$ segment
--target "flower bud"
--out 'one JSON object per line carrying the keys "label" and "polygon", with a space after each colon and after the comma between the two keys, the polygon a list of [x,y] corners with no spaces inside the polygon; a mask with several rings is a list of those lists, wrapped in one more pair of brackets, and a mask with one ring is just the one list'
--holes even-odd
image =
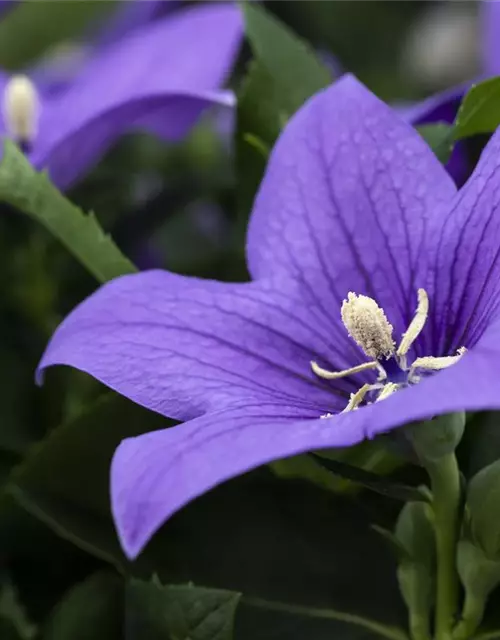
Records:
{"label": "flower bud", "polygon": [[463,538],[458,544],[457,551],[457,569],[464,588],[465,594],[461,620],[455,628],[453,635],[454,640],[468,640],[473,637],[476,630],[482,621],[488,598],[490,594],[500,582],[500,562],[488,559],[482,550],[471,541]]}
{"label": "flower bud", "polygon": [[4,90],[3,101],[3,113],[7,134],[16,142],[23,146],[31,145],[37,133],[39,112],[39,104],[38,93],[35,86],[27,76],[21,75],[14,75],[9,79]]}
{"label": "flower bud", "polygon": [[412,626],[427,627],[434,600],[435,566],[435,538],[432,520],[432,512],[428,503],[421,502],[409,502],[403,508],[396,524],[395,537],[407,553],[407,556],[403,557],[398,567],[397,575],[401,593],[410,613],[410,621]]}
{"label": "flower bud", "polygon": [[472,541],[466,540],[461,540],[458,545],[457,554],[457,569],[462,583],[467,594],[471,595],[477,600],[485,601],[488,596],[491,592],[500,582],[500,561],[495,561],[488,559],[483,550],[477,546]]}
{"label": "flower bud", "polygon": [[464,432],[465,426],[465,412],[458,412],[451,414],[438,416],[430,420],[408,425],[405,429],[405,434],[412,444],[414,450],[419,459],[422,463],[431,462],[435,462],[447,455],[452,454],[460,442]]}
{"label": "flower bud", "polygon": [[468,524],[474,543],[482,549],[489,560],[500,561],[500,460],[497,461],[485,467],[474,476],[470,482],[467,495],[467,502]]}

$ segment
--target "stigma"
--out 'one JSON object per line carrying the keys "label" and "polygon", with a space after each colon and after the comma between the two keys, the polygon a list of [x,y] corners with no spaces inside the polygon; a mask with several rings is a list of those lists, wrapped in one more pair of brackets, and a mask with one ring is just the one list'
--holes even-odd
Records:
{"label": "stigma", "polygon": [[26,75],[13,75],[8,81],[4,89],[2,109],[7,135],[19,145],[24,150],[29,150],[38,132],[39,108],[39,98],[37,90],[33,82]]}
{"label": "stigma", "polygon": [[393,338],[393,328],[382,309],[373,298],[349,292],[341,307],[342,321],[349,335],[371,360],[341,371],[329,371],[321,367],[315,362],[311,362],[311,368],[318,377],[328,380],[341,378],[372,369],[377,370],[378,374],[376,381],[372,384],[365,384],[355,393],[351,394],[349,401],[343,412],[355,410],[364,402],[367,397],[372,397],[374,402],[378,402],[388,397],[398,390],[418,383],[423,374],[445,369],[459,361],[466,351],[465,347],[461,347],[454,356],[437,357],[429,356],[417,358],[408,366],[408,352],[425,326],[429,311],[428,295],[424,289],[418,289],[417,294],[418,299],[416,312],[408,328],[402,336],[400,344],[397,348]]}

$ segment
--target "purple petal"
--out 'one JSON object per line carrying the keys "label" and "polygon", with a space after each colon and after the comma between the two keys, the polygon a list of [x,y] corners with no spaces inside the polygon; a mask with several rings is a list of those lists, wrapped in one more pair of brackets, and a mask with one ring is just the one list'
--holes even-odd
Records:
{"label": "purple petal", "polygon": [[432,280],[428,284],[428,293],[432,295],[434,331],[433,348],[440,353],[450,353],[462,346],[471,347],[478,341],[488,325],[500,319],[500,154],[500,131],[496,131],[487,145],[471,178],[450,203],[449,209],[442,218],[434,217],[428,231],[427,252],[433,265]]}
{"label": "purple petal", "polygon": [[425,256],[423,245],[429,217],[440,217],[456,190],[449,176],[421,137],[391,109],[372,94],[352,76],[346,77],[311,99],[290,122],[273,151],[266,174],[257,197],[249,227],[247,251],[251,273],[258,278],[268,275],[288,274],[301,282],[307,299],[336,320],[335,340],[345,343],[345,329],[338,320],[341,303],[349,291],[366,294],[376,299],[386,310],[398,333],[404,331],[414,311],[417,287],[421,286],[425,271]]}
{"label": "purple petal", "polygon": [[462,99],[472,83],[468,82],[435,94],[416,104],[398,109],[399,114],[408,122],[414,125],[441,122],[452,123],[454,120]]}
{"label": "purple petal", "polygon": [[97,46],[106,46],[124,37],[134,30],[157,19],[178,8],[182,4],[177,0],[130,0],[121,4],[116,12],[99,31],[96,40]]}
{"label": "purple petal", "polygon": [[[397,109],[401,116],[407,121],[414,125],[429,124],[443,122],[451,124],[455,118],[464,95],[470,87],[472,83],[467,83],[447,90],[432,96],[421,102],[408,107]],[[450,158],[446,164],[446,169],[457,185],[461,187],[470,174],[471,168],[465,153],[464,143],[460,142],[455,145]]]}
{"label": "purple petal", "polygon": [[494,76],[500,74],[500,3],[497,1],[480,2],[480,10],[482,33],[481,43],[483,48],[483,68],[486,76]]}
{"label": "purple petal", "polygon": [[457,365],[411,388],[397,393],[384,401],[327,419],[302,419],[284,403],[249,403],[244,407],[205,416],[179,426],[123,441],[115,453],[111,473],[112,509],[123,548],[129,557],[135,558],[151,537],[170,516],[189,502],[224,481],[274,460],[318,449],[349,446],[405,423],[459,410],[499,409],[500,401],[497,383],[500,358],[500,329],[498,325]]}
{"label": "purple petal", "polygon": [[[44,145],[42,140],[36,145],[31,158],[34,165],[41,168],[48,167],[52,181],[61,188],[67,188],[94,165],[119,136],[127,130],[145,128],[152,130],[156,121],[161,122],[162,136],[174,140],[185,135],[197,118],[204,107],[219,104],[226,107],[232,105],[232,95],[225,91],[195,91],[191,96],[185,91],[178,94],[145,94],[107,111],[83,123],[73,131],[68,129],[62,134],[53,137],[51,144]],[[142,126],[143,119],[148,119],[148,126]]]}
{"label": "purple petal", "polygon": [[214,411],[257,400],[270,399],[292,407],[301,415],[314,416],[340,409],[345,405],[348,392],[355,390],[352,383],[344,385],[344,393],[333,394],[329,384],[318,380],[311,371],[310,359],[321,359],[338,350],[331,337],[328,324],[317,312],[306,308],[291,289],[284,290],[284,281],[277,283],[280,289],[264,284],[228,284],[183,277],[158,270],[120,278],[105,286],[77,307],[55,332],[40,365],[40,369],[57,364],[71,365],[92,375],[108,386],[138,403],[167,416],[182,420],[193,418],[207,411]]}
{"label": "purple petal", "polygon": [[[0,70],[0,99],[4,95],[5,89],[10,77],[8,74]],[[6,131],[3,115],[0,110],[0,135],[5,135]],[[1,110],[1,105],[0,108]]]}
{"label": "purple petal", "polygon": [[118,8],[109,19],[95,23],[91,27],[84,42],[76,42],[56,47],[47,54],[29,74],[32,79],[42,90],[46,96],[54,96],[61,91],[67,89],[76,75],[92,57],[101,55],[105,48],[116,43],[138,29],[166,15],[182,5],[176,0],[129,0],[124,3],[120,3]]}
{"label": "purple petal", "polygon": [[120,134],[129,129],[146,129],[166,139],[175,139],[185,134],[206,106],[213,103],[232,105],[232,98],[228,92],[216,92],[232,65],[241,37],[241,17],[237,8],[229,5],[209,5],[188,8],[153,24],[137,31],[114,46],[107,47],[105,51],[91,60],[70,88],[47,103],[42,113],[39,137],[36,142],[32,158],[33,163],[40,167],[48,166],[51,176],[61,186],[68,186],[101,155]]}

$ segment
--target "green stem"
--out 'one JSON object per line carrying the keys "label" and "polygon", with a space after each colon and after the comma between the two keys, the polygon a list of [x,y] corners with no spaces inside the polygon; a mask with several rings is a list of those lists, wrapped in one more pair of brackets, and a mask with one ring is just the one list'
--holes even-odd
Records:
{"label": "green stem", "polygon": [[469,640],[478,627],[482,620],[484,612],[486,599],[481,600],[468,593],[466,594],[462,617],[462,619],[456,627],[453,633],[453,640]]}
{"label": "green stem", "polygon": [[405,632],[400,628],[382,624],[382,623],[356,615],[331,609],[322,609],[279,602],[269,601],[260,598],[244,597],[242,602],[248,605],[265,609],[309,617],[334,620],[348,624],[352,624],[366,629],[388,640],[409,640]]}
{"label": "green stem", "polygon": [[456,552],[459,524],[460,492],[460,476],[455,454],[450,453],[436,461],[427,461],[425,465],[430,477],[433,496],[433,507],[435,520],[437,561],[437,584],[435,630],[435,640],[449,640],[457,609],[458,593],[458,578],[456,568]]}

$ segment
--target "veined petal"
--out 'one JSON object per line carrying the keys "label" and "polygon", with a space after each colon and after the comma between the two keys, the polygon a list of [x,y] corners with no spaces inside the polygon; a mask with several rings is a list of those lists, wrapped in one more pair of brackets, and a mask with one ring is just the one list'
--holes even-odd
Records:
{"label": "veined petal", "polygon": [[[300,280],[312,300],[328,309],[335,320],[342,300],[349,291],[372,296],[384,308],[398,332],[404,331],[413,313],[425,261],[424,244],[429,217],[442,215],[443,206],[456,194],[453,182],[421,137],[391,109],[372,94],[352,76],[345,76],[340,81],[311,99],[294,117],[282,134],[272,154],[266,174],[256,199],[249,229],[247,250],[250,269],[254,277],[285,273]],[[344,327],[337,321],[339,341],[345,339]]]}
{"label": "veined petal", "polygon": [[330,428],[325,419],[312,419],[267,401],[204,416],[170,429],[154,432],[121,442],[115,454],[111,469],[111,495],[113,516],[123,548],[130,558],[137,556],[150,538],[173,513],[192,500],[220,483],[267,462],[313,448],[332,446],[333,441],[340,447],[359,441],[364,436],[349,430]]}
{"label": "veined petal", "polygon": [[228,284],[179,276],[162,271],[151,271],[120,278],[106,285],[76,308],[57,329],[41,361],[40,370],[55,364],[69,365],[85,371],[115,390],[142,405],[172,418],[186,420],[207,412],[269,398],[283,406],[292,407],[302,415],[318,416],[329,411],[339,410],[346,404],[349,391],[355,390],[353,381],[345,382],[344,393],[332,391],[332,385],[317,378],[311,370],[310,361],[319,358],[322,362],[334,348],[327,324],[317,313],[306,308],[294,294],[264,283]]}
{"label": "veined petal", "polygon": [[434,217],[429,226],[427,250],[432,267],[432,279],[427,286],[432,308],[431,322],[426,329],[434,332],[431,340],[433,352],[442,355],[451,354],[462,345],[469,348],[475,344],[489,325],[498,320],[500,312],[500,130],[497,130],[483,151],[477,166],[469,180],[453,199],[441,218]]}
{"label": "veined petal", "polygon": [[190,501],[222,482],[274,460],[318,449],[349,446],[406,423],[460,410],[500,409],[500,398],[497,381],[500,370],[500,329],[499,325],[457,364],[411,388],[395,393],[387,399],[350,412],[323,419],[310,419],[273,402],[250,403],[245,406],[207,415],[181,425],[123,441],[115,453],[111,473],[112,510],[123,547],[129,557],[136,557],[151,537],[170,516]]}
{"label": "veined petal", "polygon": [[[59,166],[61,157],[72,157],[73,170],[62,186],[74,179],[89,163],[89,156],[94,162],[101,148],[103,153],[118,135],[133,128],[147,129],[166,138],[183,136],[207,104],[225,102],[228,94],[218,94],[216,90],[223,82],[234,60],[241,38],[241,17],[237,7],[231,5],[212,4],[185,9],[134,32],[128,37],[96,54],[85,67],[68,90],[60,93],[46,104],[40,121],[40,135],[36,142],[32,160],[38,167],[48,166],[50,174],[58,176],[65,172]],[[87,135],[91,138],[92,153],[83,154],[84,167],[80,167],[80,144],[87,143]],[[151,110],[150,96],[163,96],[164,105],[158,104]],[[115,120],[116,109],[123,109],[119,123]],[[60,149],[63,145],[70,147],[64,154]],[[92,123],[98,123],[96,129],[92,130]],[[143,111],[138,108],[144,100]],[[186,99],[190,105],[186,113]],[[52,155],[57,149],[57,158]]]}
{"label": "veined petal", "polygon": [[494,76],[500,74],[500,43],[499,39],[500,27],[500,3],[494,1],[489,2],[481,2],[479,6],[481,23],[481,34],[480,41],[482,46],[483,62],[483,69],[486,76]]}

